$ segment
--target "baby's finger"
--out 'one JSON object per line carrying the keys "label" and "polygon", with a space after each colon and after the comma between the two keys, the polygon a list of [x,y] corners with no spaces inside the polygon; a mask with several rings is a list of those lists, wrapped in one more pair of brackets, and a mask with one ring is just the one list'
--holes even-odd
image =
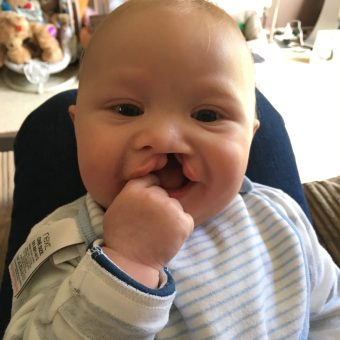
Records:
{"label": "baby's finger", "polygon": [[189,230],[189,234],[188,237],[193,232],[195,225],[193,217],[188,213],[185,213],[185,215],[187,222],[187,226],[189,227],[188,232]]}
{"label": "baby's finger", "polygon": [[159,186],[160,182],[159,178],[155,175],[151,174],[148,174],[148,175],[130,180],[129,183],[140,188],[147,188],[153,186]]}

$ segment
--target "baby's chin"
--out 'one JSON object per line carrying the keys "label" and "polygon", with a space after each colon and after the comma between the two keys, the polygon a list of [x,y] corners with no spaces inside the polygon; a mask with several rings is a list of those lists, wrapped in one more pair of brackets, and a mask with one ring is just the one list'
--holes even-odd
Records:
{"label": "baby's chin", "polygon": [[199,206],[194,206],[194,208],[190,202],[183,202],[182,204],[184,211],[191,215],[194,221],[195,228],[199,225],[205,224],[216,217],[216,216],[220,214],[225,210],[226,210],[231,201],[232,200],[227,200],[229,201],[222,202],[221,201],[219,205],[216,204],[212,205],[209,204],[212,202],[207,202],[202,204],[198,207]]}

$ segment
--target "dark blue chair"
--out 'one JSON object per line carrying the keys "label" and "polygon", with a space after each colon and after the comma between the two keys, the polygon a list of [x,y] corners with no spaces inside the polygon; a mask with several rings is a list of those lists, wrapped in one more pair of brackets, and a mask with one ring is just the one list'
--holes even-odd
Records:
{"label": "dark blue chair", "polygon": [[[54,96],[39,107],[26,118],[17,135],[14,146],[16,171],[11,230],[6,261],[6,269],[15,253],[20,246],[25,240],[32,226],[58,207],[72,201],[85,193],[85,189],[82,183],[77,165],[76,148],[73,126],[68,114],[68,105],[75,103],[77,90],[70,90]],[[290,141],[281,116],[260,92],[256,90],[257,104],[257,111],[261,124],[252,144],[247,172],[247,176],[254,181],[281,189],[287,193],[297,201],[309,217],[309,214]],[[9,275],[7,269],[3,278],[0,299],[0,337],[1,339],[10,317],[12,294]]]}

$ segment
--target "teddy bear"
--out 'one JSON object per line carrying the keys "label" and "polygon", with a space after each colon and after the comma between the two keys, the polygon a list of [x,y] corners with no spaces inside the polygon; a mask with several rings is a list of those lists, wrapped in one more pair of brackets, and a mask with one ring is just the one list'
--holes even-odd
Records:
{"label": "teddy bear", "polygon": [[0,66],[2,66],[4,61],[5,55],[6,53],[7,58],[15,63],[20,64],[25,63],[30,60],[31,56],[30,52],[24,47],[23,42],[27,39],[32,38],[32,32],[30,28],[30,23],[23,17],[13,12],[0,12]]}
{"label": "teddy bear", "polygon": [[40,59],[48,63],[55,63],[63,59],[63,52],[61,48],[57,39],[52,35],[51,30],[54,31],[55,27],[52,25],[48,25],[37,23],[31,23],[31,29],[33,33],[34,41],[41,51]]}
{"label": "teddy bear", "polygon": [[28,62],[33,57],[37,57],[43,61],[49,63],[54,63],[63,59],[63,52],[56,38],[54,38],[50,31],[52,25],[30,22],[20,15],[14,12],[0,12],[0,66],[2,66],[6,56],[10,62],[21,64]]}

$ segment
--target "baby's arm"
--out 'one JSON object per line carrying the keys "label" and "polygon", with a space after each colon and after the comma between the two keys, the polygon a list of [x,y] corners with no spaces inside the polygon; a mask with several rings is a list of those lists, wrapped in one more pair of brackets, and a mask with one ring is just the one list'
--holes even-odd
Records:
{"label": "baby's arm", "polygon": [[43,264],[16,301],[14,301],[15,312],[9,325],[4,339],[49,339],[53,338],[64,339],[83,339],[87,338],[98,339],[104,338],[117,339],[131,338],[146,339],[151,339],[166,325],[170,308],[174,297],[174,285],[170,276],[168,284],[157,291],[143,292],[126,283],[121,279],[107,271],[94,260],[89,250],[76,267],[73,259],[59,264],[54,264],[66,254],[58,254]]}
{"label": "baby's arm", "polygon": [[[74,249],[70,252],[59,251],[40,267],[21,294],[18,299],[14,299],[14,313],[5,338],[45,339],[53,335],[58,338],[81,338],[88,336],[95,338],[110,334],[111,339],[130,337],[145,339],[151,338],[166,325],[171,305],[174,298],[174,283],[171,277],[163,268],[164,264],[174,256],[178,249],[174,249],[170,240],[176,240],[176,228],[182,227],[181,222],[186,221],[188,228],[179,238],[178,248],[192,229],[192,219],[184,213],[179,203],[169,198],[161,188],[153,185],[158,180],[152,177],[131,182],[123,191],[116,205],[111,205],[106,214],[104,224],[109,223],[105,228],[105,242],[104,251],[118,253],[117,266],[104,255],[97,251],[88,251],[82,250],[81,255],[75,253]],[[120,215],[119,222],[130,221],[137,222],[134,227],[142,228],[137,231],[139,241],[147,239],[147,234],[143,234],[142,229],[144,225],[148,232],[152,230],[150,239],[156,242],[156,246],[150,251],[151,242],[145,245],[126,242],[119,244],[118,250],[123,250],[122,256],[113,246],[117,243],[110,242],[111,228],[112,213]],[[126,260],[138,268],[150,269],[151,282],[143,282],[143,274],[140,280],[136,272],[123,264]],[[148,250],[135,258],[125,257],[126,244],[131,246],[127,249]],[[131,192],[134,196],[138,191],[148,190],[151,185],[151,192],[140,196],[141,201],[128,199]],[[145,259],[153,258],[154,250],[161,255],[158,261],[147,263]],[[133,213],[132,207],[140,204],[141,220],[136,216],[139,212]],[[158,233],[154,229],[156,224],[168,229]],[[151,289],[144,286],[157,287],[162,281],[167,283],[158,289]],[[127,226],[126,232],[132,232],[132,226]],[[167,209],[162,209],[162,204],[167,203]],[[167,212],[171,212],[172,216],[167,219]],[[129,274],[137,280],[134,280],[125,274]],[[159,281],[160,273],[163,279]],[[153,207],[157,208],[152,214]],[[170,243],[173,247],[166,247]],[[68,227],[65,226],[65,235]],[[133,239],[131,233],[129,239]],[[172,238],[168,237],[167,232]]]}

